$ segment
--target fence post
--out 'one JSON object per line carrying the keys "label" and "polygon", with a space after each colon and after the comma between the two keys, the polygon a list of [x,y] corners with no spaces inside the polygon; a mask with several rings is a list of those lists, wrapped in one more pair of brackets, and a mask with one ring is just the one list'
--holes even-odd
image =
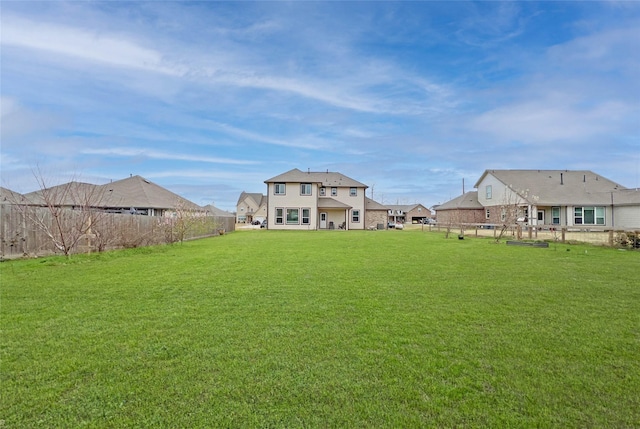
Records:
{"label": "fence post", "polygon": [[564,243],[565,243],[565,240],[566,228],[561,228],[561,242]]}

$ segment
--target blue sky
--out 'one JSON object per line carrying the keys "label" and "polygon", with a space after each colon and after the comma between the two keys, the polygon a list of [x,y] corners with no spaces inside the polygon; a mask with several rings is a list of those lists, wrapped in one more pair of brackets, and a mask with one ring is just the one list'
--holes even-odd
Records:
{"label": "blue sky", "polygon": [[464,187],[469,191],[485,169],[590,169],[627,187],[640,187],[640,3],[634,2],[20,2],[1,1],[1,185],[22,193],[36,190],[35,169],[52,185],[72,179],[101,184],[138,174],[201,205],[212,204],[233,211],[241,191],[266,193],[265,180],[291,169],[340,172],[370,186],[367,195],[386,204],[420,203],[428,207],[458,196]]}

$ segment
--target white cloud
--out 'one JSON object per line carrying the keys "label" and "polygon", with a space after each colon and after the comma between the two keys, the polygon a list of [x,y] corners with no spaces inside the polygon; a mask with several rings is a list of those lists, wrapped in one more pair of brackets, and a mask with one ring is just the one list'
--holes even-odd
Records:
{"label": "white cloud", "polygon": [[27,108],[12,97],[1,96],[0,99],[0,126],[3,142],[3,146],[7,147],[16,144],[20,144],[21,140],[13,140],[17,137],[32,136],[37,133],[48,131],[66,122],[62,114],[45,109],[36,110]]}
{"label": "white cloud", "polygon": [[109,148],[105,149],[83,149],[80,153],[92,155],[101,155],[121,157],[140,157],[163,160],[201,162],[222,164],[243,165],[250,165],[259,164],[258,161],[243,160],[197,155],[189,155],[174,153],[160,151],[144,148]]}
{"label": "white cloud", "polygon": [[626,115],[630,106],[613,102],[605,103],[586,109],[581,109],[571,106],[555,105],[544,100],[537,100],[518,104],[508,105],[489,111],[480,115],[472,121],[472,128],[499,137],[501,141],[516,141],[537,144],[567,141],[578,144],[582,141],[602,135],[617,128],[620,118]]}
{"label": "white cloud", "polygon": [[15,16],[4,16],[2,20],[2,45],[35,49],[52,53],[65,55],[88,61],[92,61],[107,64],[112,66],[145,70],[165,74],[179,76],[184,74],[186,70],[182,67],[166,64],[160,52],[142,46],[125,38],[112,35],[106,35],[99,32],[81,28],[74,28],[58,25],[28,20]]}

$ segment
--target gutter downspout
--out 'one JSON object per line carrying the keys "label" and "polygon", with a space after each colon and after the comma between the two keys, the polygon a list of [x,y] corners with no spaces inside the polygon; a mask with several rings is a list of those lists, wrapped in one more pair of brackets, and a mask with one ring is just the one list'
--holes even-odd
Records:
{"label": "gutter downspout", "polygon": [[611,216],[611,224],[613,230],[615,226],[614,209],[614,194],[612,190],[611,195],[611,207],[612,211]]}

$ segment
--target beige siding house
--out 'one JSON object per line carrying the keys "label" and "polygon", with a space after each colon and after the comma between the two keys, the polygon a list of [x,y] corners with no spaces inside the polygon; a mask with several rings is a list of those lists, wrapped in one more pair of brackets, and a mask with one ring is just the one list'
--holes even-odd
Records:
{"label": "beige siding house", "polygon": [[268,229],[297,230],[360,229],[365,229],[365,213],[366,209],[365,198],[366,185],[337,172],[303,172],[297,168],[266,180],[268,201],[267,209]]}
{"label": "beige siding house", "polygon": [[487,212],[487,223],[501,223],[507,221],[511,209],[515,209],[518,221],[531,226],[542,225],[569,227],[574,226],[585,226],[606,227],[618,229],[631,229],[640,228],[640,197],[637,189],[628,189],[610,180],[588,170],[486,170],[474,186],[477,190],[478,201]]}
{"label": "beige siding house", "polygon": [[267,196],[260,193],[247,193],[243,191],[238,200],[236,208],[236,223],[251,223],[255,220],[261,221],[267,219]]}

